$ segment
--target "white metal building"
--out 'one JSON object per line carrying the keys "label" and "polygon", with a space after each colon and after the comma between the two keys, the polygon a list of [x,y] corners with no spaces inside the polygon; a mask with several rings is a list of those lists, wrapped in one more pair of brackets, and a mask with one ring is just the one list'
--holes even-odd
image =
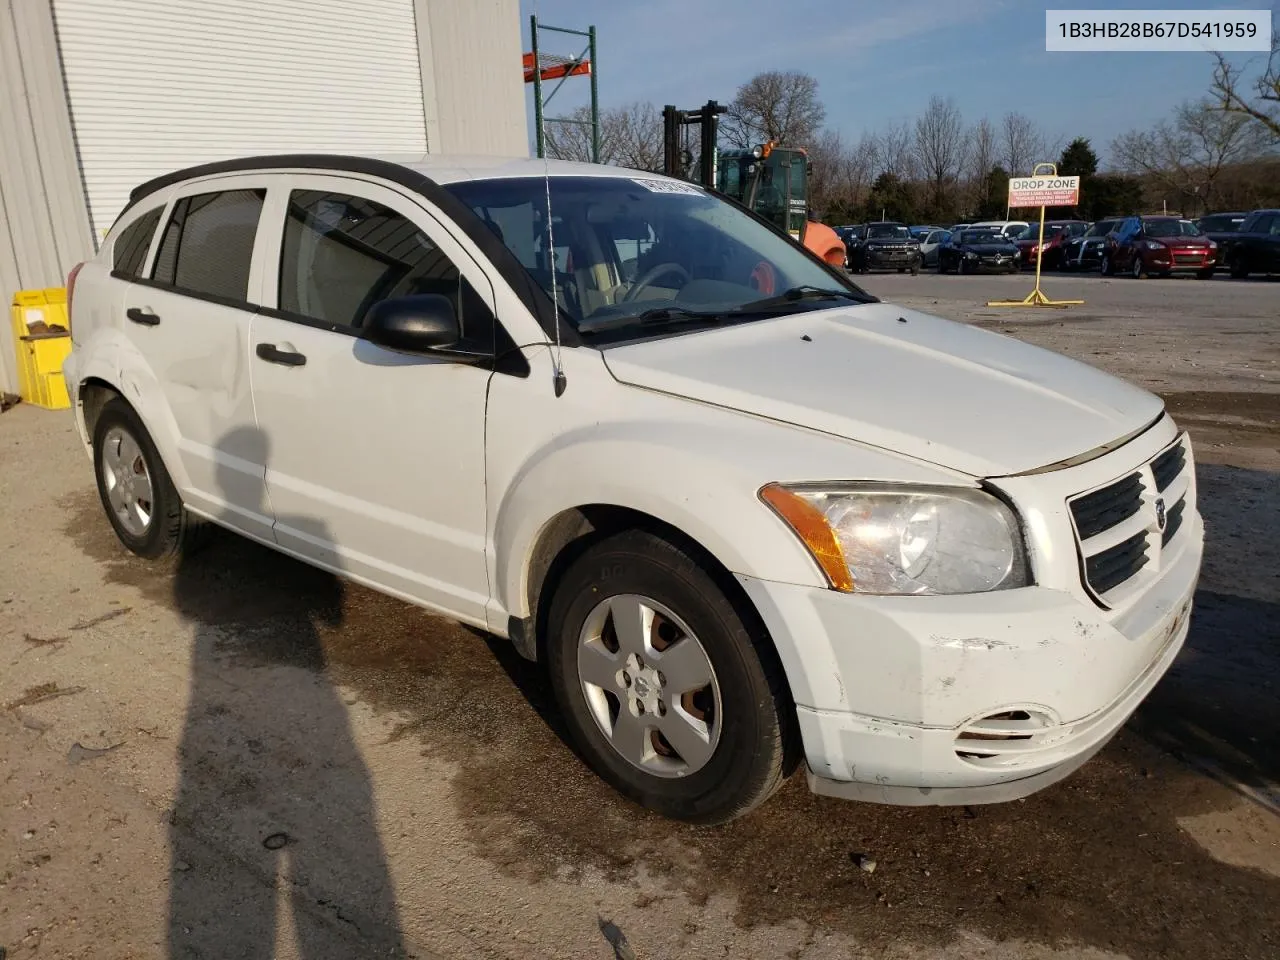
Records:
{"label": "white metal building", "polygon": [[[92,252],[136,185],[155,175],[198,163],[247,154],[299,152],[528,154],[518,0],[0,0],[0,296],[6,309],[15,289],[62,286],[68,269]],[[14,348],[7,320],[0,324],[0,389],[15,390]]]}

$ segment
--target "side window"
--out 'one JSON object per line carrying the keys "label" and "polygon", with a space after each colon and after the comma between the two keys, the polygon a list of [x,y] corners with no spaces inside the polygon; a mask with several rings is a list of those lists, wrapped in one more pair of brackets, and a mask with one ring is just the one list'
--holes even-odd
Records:
{"label": "side window", "polygon": [[146,213],[123,230],[113,244],[113,272],[129,278],[138,278],[163,210],[161,206]]}
{"label": "side window", "polygon": [[452,300],[465,341],[473,350],[493,349],[495,321],[492,312],[447,256],[410,220],[391,209],[367,199],[319,190],[294,190],[290,195],[285,221],[279,276],[278,306],[282,311],[325,323],[359,328],[372,305],[387,299],[416,294],[439,294]]}
{"label": "side window", "polygon": [[183,197],[176,203],[162,238],[151,279],[183,291],[238,302],[248,301],[248,283],[257,226],[265,195],[265,189],[243,189]]}
{"label": "side window", "polygon": [[1264,234],[1277,232],[1277,227],[1280,226],[1280,217],[1264,214],[1259,217],[1253,228],[1253,232]]}

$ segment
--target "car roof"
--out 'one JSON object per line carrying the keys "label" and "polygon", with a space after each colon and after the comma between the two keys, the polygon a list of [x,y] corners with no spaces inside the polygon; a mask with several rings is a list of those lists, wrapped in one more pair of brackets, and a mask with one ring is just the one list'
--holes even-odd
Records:
{"label": "car roof", "polygon": [[361,155],[315,153],[311,154],[283,154],[237,157],[177,170],[142,183],[131,192],[129,206],[166,187],[202,177],[226,173],[304,169],[340,173],[370,174],[407,185],[416,180],[421,186],[430,183],[438,185],[477,180],[505,179],[548,175],[552,177],[640,177],[659,180],[675,180],[664,175],[608,165],[524,157],[449,154]]}

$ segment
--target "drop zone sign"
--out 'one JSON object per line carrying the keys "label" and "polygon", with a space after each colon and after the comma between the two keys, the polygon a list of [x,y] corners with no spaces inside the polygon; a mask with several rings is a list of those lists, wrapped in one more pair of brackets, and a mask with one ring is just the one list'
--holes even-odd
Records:
{"label": "drop zone sign", "polygon": [[1008,204],[1011,208],[1032,207],[1075,206],[1079,203],[1080,176],[1038,176],[1034,177],[1010,178]]}

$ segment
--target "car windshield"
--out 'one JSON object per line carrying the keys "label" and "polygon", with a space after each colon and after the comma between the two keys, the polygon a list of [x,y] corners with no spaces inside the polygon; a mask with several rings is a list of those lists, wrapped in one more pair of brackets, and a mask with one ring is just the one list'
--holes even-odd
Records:
{"label": "car windshield", "polygon": [[1104,236],[1110,232],[1114,227],[1117,221],[1102,221],[1094,223],[1086,232],[1084,236],[1089,237]]}
{"label": "car windshield", "polygon": [[1244,217],[1205,217],[1200,222],[1201,229],[1205,231],[1226,232],[1237,232],[1244,221]]}
{"label": "car windshield", "polygon": [[869,226],[868,233],[869,239],[910,239],[910,234],[908,228],[904,226],[889,224],[875,224]]}
{"label": "car windshield", "polygon": [[1143,231],[1147,236],[1156,237],[1201,236],[1201,232],[1192,222],[1184,220],[1160,219],[1147,221],[1143,225]]}
{"label": "car windshield", "polygon": [[1006,238],[995,229],[984,229],[982,230],[967,230],[960,233],[959,244],[988,244],[1005,242]]}
{"label": "car windshield", "polygon": [[693,185],[638,174],[634,176],[582,177],[562,176],[466,181],[447,185],[448,190],[471,208],[496,233],[548,296],[554,296],[571,324],[582,333],[625,330],[626,335],[639,335],[638,325],[645,322],[705,319],[752,319],[789,310],[829,305],[833,297],[868,303],[875,299],[810,257],[790,239],[737,206]]}

